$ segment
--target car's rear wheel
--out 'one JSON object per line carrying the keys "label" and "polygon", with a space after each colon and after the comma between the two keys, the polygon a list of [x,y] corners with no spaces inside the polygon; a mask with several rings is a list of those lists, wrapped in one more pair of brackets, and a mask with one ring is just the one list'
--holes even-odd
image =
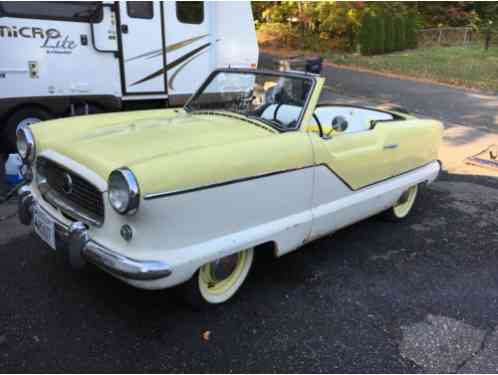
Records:
{"label": "car's rear wheel", "polygon": [[223,303],[232,298],[241,287],[246,279],[252,266],[254,257],[254,249],[250,248],[203,265],[192,279],[181,289],[182,295],[188,302],[196,307],[201,307]]}
{"label": "car's rear wheel", "polygon": [[418,195],[418,185],[414,185],[403,192],[401,196],[393,207],[385,212],[385,217],[390,220],[395,221],[402,220],[408,216],[412,209],[415,203],[416,199]]}

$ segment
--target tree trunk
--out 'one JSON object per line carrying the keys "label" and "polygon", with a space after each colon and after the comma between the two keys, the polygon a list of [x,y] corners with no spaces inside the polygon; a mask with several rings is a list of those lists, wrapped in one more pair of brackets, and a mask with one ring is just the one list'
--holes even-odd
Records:
{"label": "tree trunk", "polygon": [[491,38],[491,31],[489,30],[487,30],[485,34],[485,47],[484,45],[485,50],[488,50],[490,46]]}

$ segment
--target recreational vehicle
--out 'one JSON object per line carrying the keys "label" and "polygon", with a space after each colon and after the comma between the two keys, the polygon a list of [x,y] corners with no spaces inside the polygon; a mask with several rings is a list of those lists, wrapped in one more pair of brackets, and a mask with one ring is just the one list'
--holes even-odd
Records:
{"label": "recreational vehicle", "polygon": [[0,133],[4,149],[13,150],[15,146],[15,134],[18,127],[53,118],[102,112],[181,105],[205,79],[212,70],[223,67],[256,67],[258,50],[250,2],[151,2],[147,1],[125,2],[105,2],[0,2]]}

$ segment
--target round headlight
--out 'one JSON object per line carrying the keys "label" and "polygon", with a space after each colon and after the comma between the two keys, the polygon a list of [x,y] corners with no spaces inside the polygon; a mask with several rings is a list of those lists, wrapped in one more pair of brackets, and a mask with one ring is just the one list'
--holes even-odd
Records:
{"label": "round headlight", "polygon": [[121,168],[112,172],[109,177],[108,186],[108,195],[111,206],[120,214],[135,213],[139,206],[140,196],[139,186],[135,176],[128,168]]}
{"label": "round headlight", "polygon": [[29,161],[34,160],[35,154],[35,143],[33,134],[30,128],[26,126],[23,126],[18,129],[16,133],[17,142],[17,146],[18,152],[23,159]]}

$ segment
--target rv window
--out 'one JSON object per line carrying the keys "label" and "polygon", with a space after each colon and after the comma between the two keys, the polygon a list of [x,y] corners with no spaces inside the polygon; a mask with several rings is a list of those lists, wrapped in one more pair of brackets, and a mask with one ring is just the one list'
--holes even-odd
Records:
{"label": "rv window", "polygon": [[1,12],[4,16],[11,17],[42,19],[49,19],[66,21],[85,22],[100,22],[102,19],[102,11],[101,2],[57,2],[29,1],[25,2],[21,1],[15,1],[11,2],[3,2],[0,4]]}
{"label": "rv window", "polygon": [[127,1],[127,11],[129,18],[153,19],[153,5],[152,1],[132,1],[134,2]]}
{"label": "rv window", "polygon": [[202,1],[177,1],[176,3],[177,17],[179,21],[183,23],[194,24],[201,24],[204,19],[204,5]]}

